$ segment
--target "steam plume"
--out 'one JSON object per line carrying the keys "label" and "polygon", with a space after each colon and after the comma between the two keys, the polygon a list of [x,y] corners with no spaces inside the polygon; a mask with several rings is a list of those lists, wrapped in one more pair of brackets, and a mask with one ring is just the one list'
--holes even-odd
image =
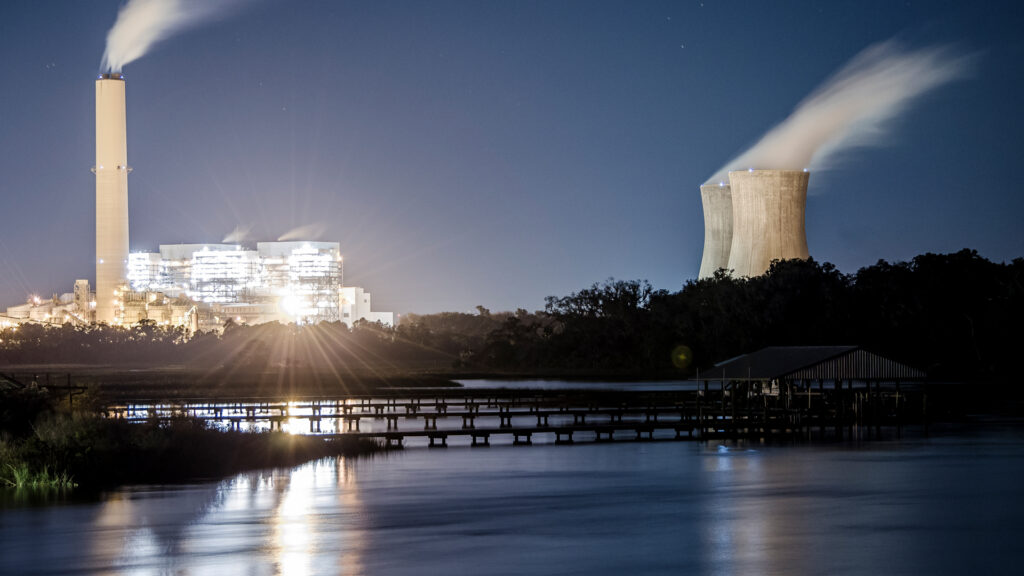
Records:
{"label": "steam plume", "polygon": [[709,179],[708,183],[728,180],[728,171],[747,169],[802,169],[821,170],[829,167],[836,154],[852,147],[874,145],[881,142],[887,122],[906,109],[914,98],[966,74],[974,57],[955,53],[951,47],[932,47],[910,52],[904,51],[892,40],[870,46],[854,58],[801,103],[790,116],[767,133],[752,147],[726,164]]}
{"label": "steam plume", "polygon": [[249,238],[251,230],[253,226],[250,224],[248,225],[238,225],[229,233],[223,238],[222,242],[227,243],[237,243],[242,242]]}
{"label": "steam plume", "polygon": [[130,0],[119,10],[117,19],[108,33],[106,47],[101,65],[102,69],[109,72],[120,72],[125,65],[145,55],[154,44],[180,31],[224,15],[247,0]]}
{"label": "steam plume", "polygon": [[281,235],[277,241],[302,240],[316,240],[322,236],[326,231],[326,226],[321,223],[315,223],[297,227]]}

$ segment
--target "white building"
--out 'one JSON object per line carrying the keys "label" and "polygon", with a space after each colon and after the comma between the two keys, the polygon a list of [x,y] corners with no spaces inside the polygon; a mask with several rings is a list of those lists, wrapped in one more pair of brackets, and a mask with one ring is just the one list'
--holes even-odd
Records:
{"label": "white building", "polygon": [[5,314],[0,314],[0,329],[27,322],[43,324],[52,324],[59,325],[68,322],[75,322],[80,320],[76,305],[75,294],[71,293],[66,293],[59,296],[55,295],[49,299],[43,299],[37,296],[33,296],[24,304],[8,307]]}
{"label": "white building", "polygon": [[351,328],[355,321],[362,319],[372,323],[379,322],[386,326],[394,326],[394,312],[372,312],[371,307],[371,294],[358,287],[343,287],[339,289],[340,301],[341,321]]}
{"label": "white building", "polygon": [[221,325],[230,318],[235,322],[253,324],[272,321],[302,324],[341,321],[350,327],[360,319],[393,326],[393,313],[372,312],[370,305],[370,294],[357,287],[343,287],[343,261],[338,243],[298,241],[294,242],[260,242],[254,251],[237,244],[196,244],[160,245],[160,253],[134,253],[129,255],[128,275],[131,291],[138,293],[158,293],[161,298],[185,298],[205,305],[200,314],[200,325]]}

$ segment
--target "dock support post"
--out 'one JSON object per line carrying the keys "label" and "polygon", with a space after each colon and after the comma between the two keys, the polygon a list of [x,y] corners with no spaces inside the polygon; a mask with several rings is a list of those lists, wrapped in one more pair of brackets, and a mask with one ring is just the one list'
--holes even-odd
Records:
{"label": "dock support post", "polygon": [[514,433],[514,438],[513,445],[532,445],[532,432],[518,433]]}

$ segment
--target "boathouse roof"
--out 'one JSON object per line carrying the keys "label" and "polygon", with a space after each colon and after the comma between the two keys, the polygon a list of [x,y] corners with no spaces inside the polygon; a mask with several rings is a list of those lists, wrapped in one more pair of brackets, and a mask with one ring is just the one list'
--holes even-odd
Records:
{"label": "boathouse roof", "polygon": [[903,381],[924,379],[927,375],[922,371],[868,351],[858,346],[772,346],[718,363],[710,370],[699,374],[699,380],[830,380],[848,380]]}

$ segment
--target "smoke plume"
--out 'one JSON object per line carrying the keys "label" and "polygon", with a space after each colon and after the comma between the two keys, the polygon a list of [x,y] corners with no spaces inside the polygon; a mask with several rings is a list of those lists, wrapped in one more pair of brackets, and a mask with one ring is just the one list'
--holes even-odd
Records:
{"label": "smoke plume", "polygon": [[108,33],[106,47],[100,69],[110,72],[121,72],[124,66],[146,54],[154,44],[184,29],[207,22],[224,15],[247,0],[130,0],[119,9],[117,20]]}
{"label": "smoke plume", "polygon": [[884,136],[886,123],[899,114],[918,96],[965,75],[970,67],[973,56],[958,54],[950,47],[933,47],[912,51],[903,51],[893,40],[868,47],[798,105],[792,114],[762,137],[755,145],[726,164],[709,179],[707,183],[727,181],[729,171],[747,169],[802,169],[821,170],[830,167],[837,154],[849,148],[879,144]]}
{"label": "smoke plume", "polygon": [[222,240],[223,243],[239,243],[244,241],[249,238],[253,226],[250,224],[248,225],[238,225],[229,233]]}
{"label": "smoke plume", "polygon": [[318,240],[326,231],[326,226],[321,223],[313,223],[295,228],[281,235],[277,240],[279,241],[302,240]]}

